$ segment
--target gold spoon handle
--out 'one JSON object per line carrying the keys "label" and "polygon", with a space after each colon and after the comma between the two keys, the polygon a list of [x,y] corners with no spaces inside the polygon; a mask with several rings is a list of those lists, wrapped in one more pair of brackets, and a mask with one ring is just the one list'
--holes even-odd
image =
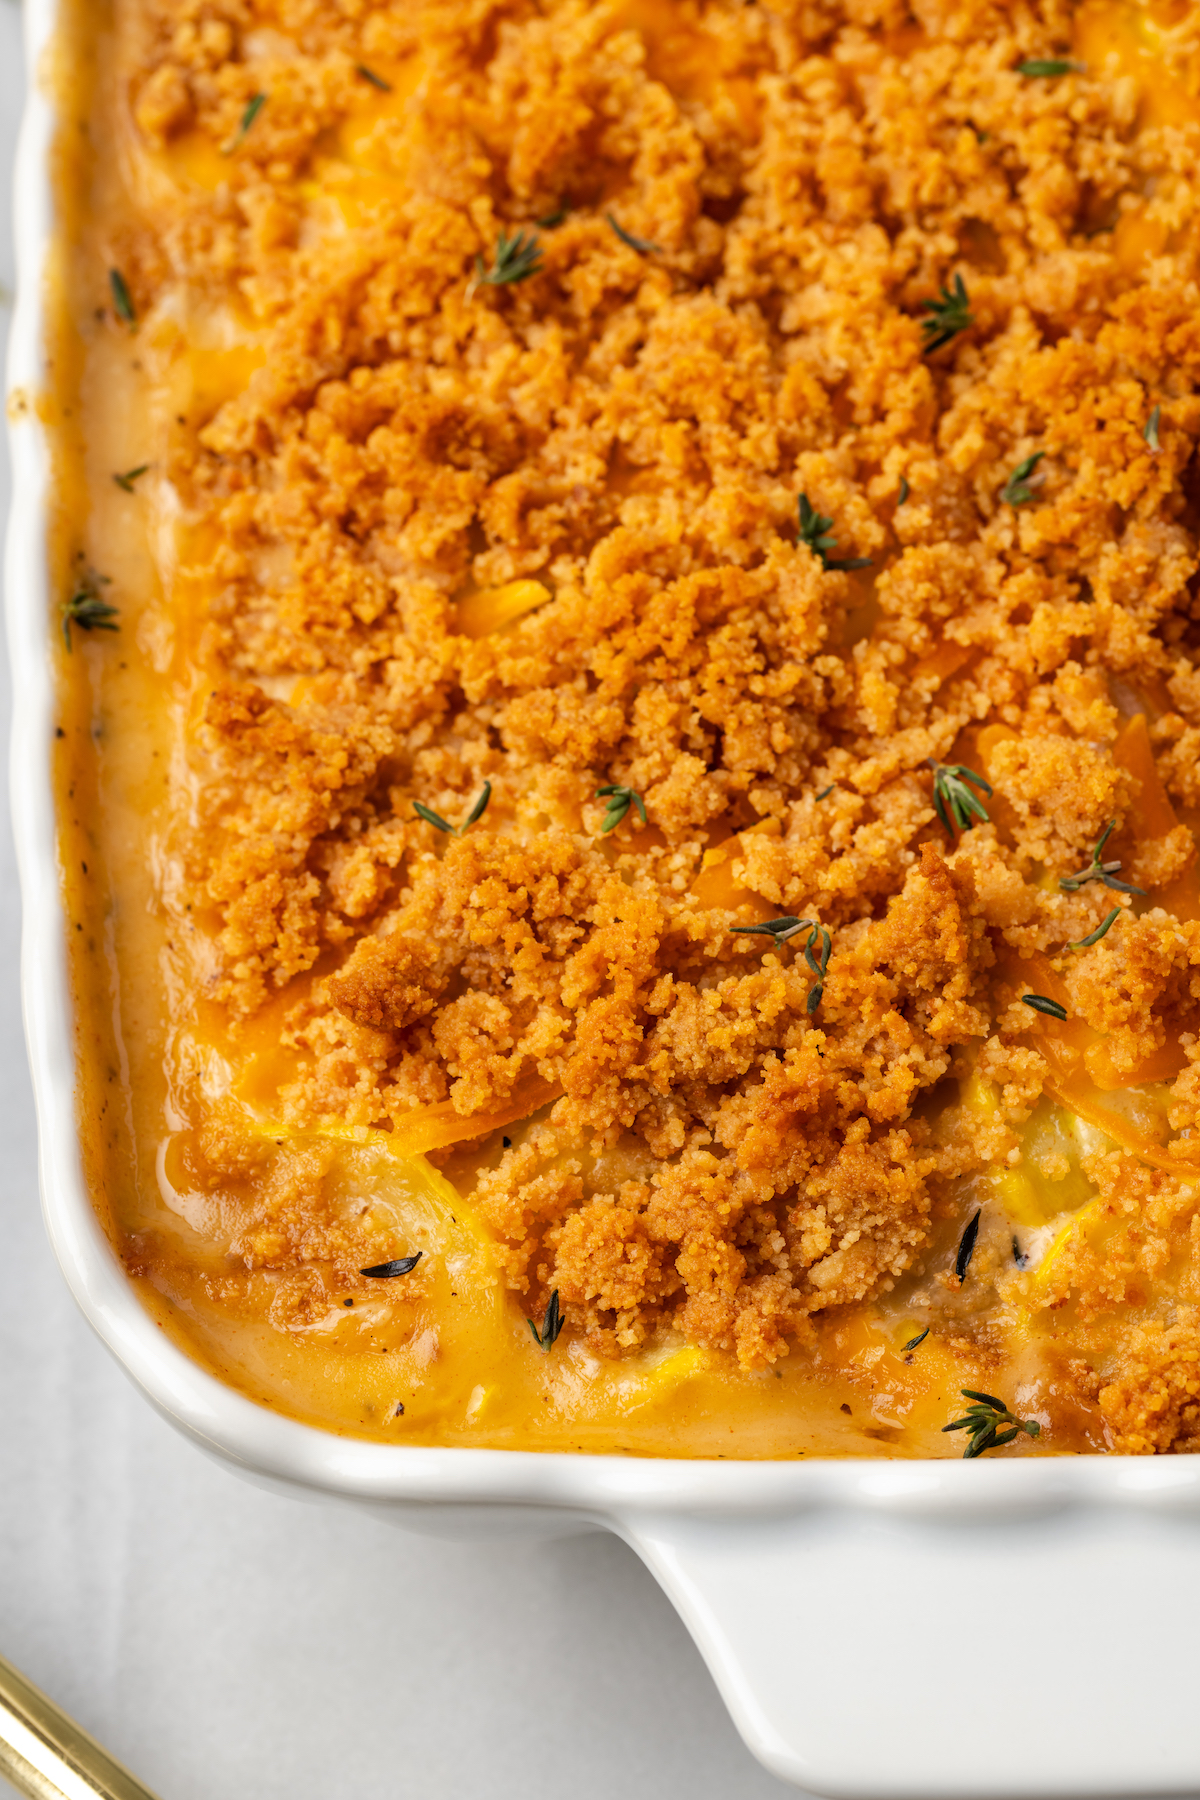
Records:
{"label": "gold spoon handle", "polygon": [[156,1800],[155,1796],[11,1664],[0,1657],[0,1775],[31,1800]]}

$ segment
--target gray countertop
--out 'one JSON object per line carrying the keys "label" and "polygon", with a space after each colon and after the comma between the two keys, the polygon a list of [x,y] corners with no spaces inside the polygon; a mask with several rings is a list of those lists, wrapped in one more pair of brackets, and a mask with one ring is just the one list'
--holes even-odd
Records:
{"label": "gray countertop", "polygon": [[[0,831],[0,1182],[4,1251],[0,1259],[0,1649],[168,1800],[323,1800],[409,1795],[454,1800],[537,1800],[552,1793],[574,1800],[761,1800],[791,1792],[759,1768],[739,1741],[694,1647],[655,1583],[623,1544],[603,1535],[548,1542],[450,1544],[408,1536],[364,1517],[268,1496],[206,1460],[149,1410],[83,1324],[51,1259],[38,1212],[34,1124],[20,1023],[17,975],[19,907],[6,804]],[[19,8],[0,0],[0,284],[12,289],[10,174],[22,92]],[[8,513],[8,462],[0,459],[0,500]],[[0,734],[9,732],[6,673]]]}

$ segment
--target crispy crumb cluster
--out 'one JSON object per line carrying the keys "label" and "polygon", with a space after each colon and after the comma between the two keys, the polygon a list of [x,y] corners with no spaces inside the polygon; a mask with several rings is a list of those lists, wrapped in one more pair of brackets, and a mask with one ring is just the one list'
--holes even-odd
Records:
{"label": "crispy crumb cluster", "polygon": [[[173,294],[225,309],[261,347],[254,373],[176,433],[171,472],[209,605],[183,856],[206,931],[194,991],[246,1022],[283,989],[289,1123],[397,1126],[421,1106],[486,1116],[537,1077],[562,1097],[481,1176],[477,1197],[531,1312],[554,1290],[597,1349],[618,1353],[669,1327],[762,1367],[821,1312],[875,1295],[915,1262],[945,1183],[1008,1154],[1049,1073],[1041,1020],[1019,1002],[1019,959],[1040,955],[1128,1083],[1194,1018],[1200,960],[1190,809],[1200,807],[1198,536],[1200,127],[1139,127],[1135,85],[1116,68],[1030,81],[1016,65],[1069,43],[1074,9],[1062,0],[771,0],[656,8],[626,0],[449,0],[378,7],[284,0],[123,0],[131,142],[162,179],[200,143],[227,145],[256,92],[268,97],[215,187],[146,185],[118,254],[143,318]],[[1121,1448],[1163,1448],[1195,1434],[1194,1349],[1183,1325],[1138,1339],[1101,1405]],[[990,822],[951,840],[934,813],[930,758],[967,763],[991,781]],[[976,1058],[1002,1097],[993,1129],[937,1124],[931,1090]],[[529,280],[469,288],[498,237],[557,215]],[[816,919],[833,935],[820,1005],[800,936],[785,944],[730,929],[781,915]],[[1114,819],[1107,851],[1148,894],[1131,908],[1097,881],[1063,892]],[[928,355],[927,306],[961,274],[971,325]],[[472,624],[490,589],[538,581],[543,602],[492,631]],[[1192,1063],[1175,1085],[1175,1128],[1200,1126],[1200,1076]],[[603,835],[603,784],[629,785],[646,805]],[[837,536],[825,557],[797,539],[801,493]],[[457,825],[487,780],[488,811],[461,837],[421,821],[415,801]],[[1029,500],[1001,497],[1014,467],[1036,455]],[[1117,902],[1126,914],[1093,948],[1068,952]],[[1122,749],[1139,712],[1149,724],[1149,765]],[[1154,761],[1178,812],[1145,804]],[[1105,1260],[1075,1275],[1099,1305]],[[1163,1231],[1188,1234],[1190,1201]]]}

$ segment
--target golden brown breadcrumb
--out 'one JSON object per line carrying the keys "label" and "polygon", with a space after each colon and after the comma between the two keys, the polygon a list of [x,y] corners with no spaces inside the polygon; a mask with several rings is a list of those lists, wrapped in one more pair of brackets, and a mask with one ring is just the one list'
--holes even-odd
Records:
{"label": "golden brown breadcrumb", "polygon": [[[349,7],[299,0],[119,0],[132,137],[155,168],[196,142],[228,146],[255,92],[268,98],[214,186],[144,183],[117,248],[142,320],[189,293],[241,320],[259,348],[251,373],[174,430],[169,472],[187,528],[178,592],[208,591],[191,743],[175,775],[183,895],[198,927],[179,1006],[221,1006],[238,1032],[270,1005],[288,1061],[278,1104],[289,1125],[399,1129],[422,1106],[484,1119],[537,1083],[553,1105],[481,1173],[475,1195],[523,1309],[540,1316],[551,1290],[596,1352],[619,1355],[670,1329],[762,1369],[827,1313],[882,1293],[923,1254],[956,1180],[1019,1161],[1017,1130],[1047,1092],[1174,1081],[1171,1129],[1200,1130],[1195,1024],[1200,987],[1200,610],[1199,605],[1200,125],[1154,125],[1115,67],[1029,81],[1016,65],[1070,41],[1077,8],[1062,0],[678,0],[425,0]],[[1112,1344],[1099,1404],[1118,1450],[1195,1448],[1197,1355],[1193,1313],[1165,1314],[1200,1271],[1186,1137],[1173,1164],[1164,1137],[1158,1166],[1111,1148],[1088,1162],[1109,1232],[1084,1215],[1030,1305],[1086,1320],[1121,1307],[1161,1311]],[[249,1264],[299,1268],[328,1224],[294,1172],[243,1246]],[[932,761],[966,764],[994,789],[986,822],[948,833],[935,812]],[[396,82],[419,54],[411,92],[338,152],[330,148],[361,106],[363,62]],[[513,231],[540,232],[541,271],[505,286],[471,280]],[[999,1112],[967,1124],[933,1090],[974,1067],[997,1086]],[[732,930],[784,915],[817,922],[833,940],[822,984],[804,944]],[[514,622],[482,630],[465,603],[518,579],[544,590]],[[972,323],[930,354],[928,307],[961,275]],[[1105,852],[1144,896],[1058,883],[1085,870],[1110,823]],[[822,549],[798,533],[802,493],[837,540]],[[604,833],[607,785],[643,801]],[[1029,990],[1063,1003],[1067,1027],[1024,1006]],[[1028,498],[1012,498],[1012,472],[1033,457]],[[339,165],[363,177],[339,212]],[[211,1166],[236,1168],[236,1132]],[[459,831],[486,781],[487,811]]]}

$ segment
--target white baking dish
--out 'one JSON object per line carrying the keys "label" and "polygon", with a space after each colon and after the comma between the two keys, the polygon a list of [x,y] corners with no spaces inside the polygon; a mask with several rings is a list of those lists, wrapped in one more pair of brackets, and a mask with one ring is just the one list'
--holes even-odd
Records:
{"label": "white baking dish", "polygon": [[266,1486],[351,1502],[409,1527],[447,1534],[614,1529],[637,1550],[679,1608],[751,1750],[780,1777],[826,1795],[893,1797],[1157,1795],[1200,1792],[1200,1734],[1194,1727],[1200,1599],[1200,1461],[1081,1457],[964,1462],[716,1463],[380,1446],[333,1437],[258,1408],[191,1363],[144,1314],[94,1218],[76,1145],[74,1048],[50,774],[54,711],[50,645],[58,614],[48,594],[45,549],[48,452],[33,410],[20,402],[43,383],[42,275],[52,213],[48,168],[54,113],[34,77],[52,27],[52,0],[25,0],[31,94],[15,174],[19,289],[8,364],[14,499],[6,547],[7,622],[15,691],[11,798],[25,916],[22,956],[25,1021],[38,1110],[43,1207],[56,1255],[85,1316],[151,1402],[200,1446]]}

